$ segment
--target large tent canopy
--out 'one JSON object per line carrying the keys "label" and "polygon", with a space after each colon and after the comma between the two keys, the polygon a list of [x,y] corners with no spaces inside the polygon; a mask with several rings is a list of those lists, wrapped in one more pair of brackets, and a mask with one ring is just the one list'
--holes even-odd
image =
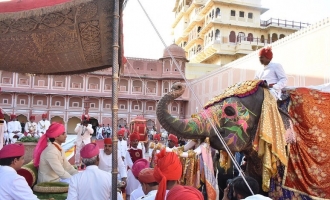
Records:
{"label": "large tent canopy", "polygon": [[[85,73],[111,67],[112,66],[113,38],[113,17],[114,9],[112,0],[22,0],[18,1],[10,0],[0,0],[0,70],[23,73],[37,74],[51,74],[56,75]],[[122,13],[122,8],[124,0],[120,0],[120,13]]]}

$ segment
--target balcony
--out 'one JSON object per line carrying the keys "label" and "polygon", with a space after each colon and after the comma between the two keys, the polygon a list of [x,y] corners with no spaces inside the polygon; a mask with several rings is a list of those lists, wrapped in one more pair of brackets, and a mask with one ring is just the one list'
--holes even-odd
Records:
{"label": "balcony", "polygon": [[300,22],[293,21],[278,19],[272,18],[270,19],[265,21],[263,20],[260,21],[260,26],[266,28],[273,26],[274,27],[279,27],[290,28],[298,30],[306,27],[310,25],[311,24]]}

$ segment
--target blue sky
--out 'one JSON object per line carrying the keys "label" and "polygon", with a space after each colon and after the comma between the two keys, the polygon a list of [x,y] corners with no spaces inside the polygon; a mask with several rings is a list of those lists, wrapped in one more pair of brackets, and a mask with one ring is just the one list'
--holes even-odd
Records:
{"label": "blue sky", "polygon": [[[157,59],[162,57],[164,46],[151,25],[140,6],[137,0],[129,0],[124,11],[124,18],[125,56],[130,57],[148,58]],[[264,20],[272,18],[277,18],[304,22],[313,23],[330,16],[330,0],[261,0],[262,7],[270,9],[260,17]],[[176,0],[140,0],[146,11],[165,41],[166,45],[172,44],[173,38],[171,35],[171,25],[174,19],[174,14],[172,11]]]}

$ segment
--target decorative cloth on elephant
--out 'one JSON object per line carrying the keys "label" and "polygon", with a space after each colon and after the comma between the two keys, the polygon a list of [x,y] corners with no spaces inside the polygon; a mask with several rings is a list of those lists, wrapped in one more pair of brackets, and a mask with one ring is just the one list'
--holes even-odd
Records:
{"label": "decorative cloth on elephant", "polygon": [[273,58],[272,48],[270,47],[266,47],[262,48],[259,52],[259,56],[263,56],[270,60]]}
{"label": "decorative cloth on elephant", "polygon": [[105,138],[104,140],[104,144],[112,144],[112,139],[110,138]]}
{"label": "decorative cloth on elephant", "polygon": [[169,136],[168,140],[172,140],[170,141],[174,142],[175,146],[178,146],[178,140],[177,136],[173,135],[174,134],[169,134]]}
{"label": "decorative cloth on elephant", "polygon": [[80,150],[80,154],[82,158],[92,158],[98,155],[99,154],[99,150],[100,150],[98,145],[95,143],[90,143],[86,145]]}
{"label": "decorative cloth on elephant", "polygon": [[139,140],[140,136],[139,137],[139,133],[135,132],[132,132],[134,133],[130,135],[130,141]]}
{"label": "decorative cloth on elephant", "polygon": [[157,140],[160,141],[160,135],[162,134],[157,133],[159,134],[155,134],[153,137],[153,140]]}
{"label": "decorative cloth on elephant", "polygon": [[29,118],[29,120],[35,120],[35,116],[31,115]]}
{"label": "decorative cloth on elephant", "polygon": [[121,128],[117,133],[118,136],[124,136],[126,129],[125,128]]}
{"label": "decorative cloth on elephant", "polygon": [[145,159],[139,159],[135,161],[132,167],[132,172],[135,178],[138,179],[139,173],[142,172],[140,171],[149,167],[149,162]]}
{"label": "decorative cloth on elephant", "polygon": [[16,157],[20,157],[24,155],[25,153],[24,145],[22,144],[11,144],[4,146],[0,151],[0,159],[7,158]]}
{"label": "decorative cloth on elephant", "polygon": [[14,114],[12,114],[11,113],[10,118],[11,121],[16,118],[18,117]]}
{"label": "decorative cloth on elephant", "polygon": [[41,138],[39,140],[35,149],[34,148],[33,159],[34,164],[37,168],[39,166],[40,158],[42,152],[47,146],[47,139],[50,138],[55,138],[64,133],[65,132],[65,128],[64,125],[56,122],[55,122],[51,124],[45,134],[43,134]]}
{"label": "decorative cloth on elephant", "polygon": [[156,162],[154,170],[154,176],[157,181],[159,184],[158,191],[155,200],[163,200],[165,199],[166,191],[167,181],[170,180],[176,181],[180,179],[182,174],[182,166],[177,154],[173,152],[168,152],[164,149],[159,152],[161,153],[156,154]]}
{"label": "decorative cloth on elephant", "polygon": [[157,182],[154,176],[154,169],[152,168],[144,168],[146,169],[142,169],[138,175],[138,180],[143,183],[152,183]]}
{"label": "decorative cloth on elephant", "polygon": [[204,200],[204,198],[201,192],[195,188],[190,186],[175,185],[170,191],[169,191],[167,195],[166,200],[177,200],[181,198],[186,198],[190,200]]}
{"label": "decorative cloth on elephant", "polygon": [[279,160],[284,166],[287,166],[288,158],[286,154],[286,141],[285,137],[286,131],[281,117],[278,110],[277,105],[276,99],[272,97],[268,89],[264,88],[264,99],[257,131],[255,137],[253,144],[254,148],[258,152],[258,156],[262,158],[263,165],[262,178],[262,187],[263,191],[268,192],[269,190],[271,177],[275,176],[277,172],[277,166],[276,162]]}

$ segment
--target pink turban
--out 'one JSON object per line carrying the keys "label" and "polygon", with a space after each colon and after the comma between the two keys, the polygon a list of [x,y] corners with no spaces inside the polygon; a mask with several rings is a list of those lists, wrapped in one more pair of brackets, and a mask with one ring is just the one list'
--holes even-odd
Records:
{"label": "pink turban", "polygon": [[168,179],[169,180],[178,180],[181,178],[182,172],[182,166],[177,154],[173,152],[168,152],[164,149],[159,152],[161,153],[156,154],[156,164],[154,170],[154,176],[157,181],[159,184],[158,191],[156,195],[156,200],[161,200],[165,199],[166,189]]}
{"label": "pink turban", "polygon": [[64,125],[56,122],[53,122],[49,127],[49,128],[44,135],[40,138],[36,147],[33,154],[33,158],[34,166],[37,167],[39,166],[40,158],[42,152],[47,146],[47,138],[55,138],[64,133],[65,131]]}
{"label": "pink turban", "polygon": [[263,56],[270,60],[273,58],[272,48],[270,47],[264,47],[266,48],[262,48],[259,52],[259,56]]}
{"label": "pink turban", "polygon": [[182,198],[186,198],[190,200],[204,200],[204,198],[201,192],[195,188],[190,186],[175,185],[168,193],[166,199],[169,200],[177,200]]}
{"label": "pink turban", "polygon": [[140,172],[142,170],[149,167],[149,162],[145,159],[139,159],[135,161],[132,167],[132,172],[136,179],[137,179]]}
{"label": "pink turban", "polygon": [[80,154],[82,158],[92,158],[98,155],[99,153],[99,148],[97,144],[95,143],[90,143],[86,145],[81,149]]}
{"label": "pink turban", "polygon": [[0,151],[0,159],[4,158],[19,157],[24,155],[25,153],[24,145],[22,144],[11,144],[4,146]]}

